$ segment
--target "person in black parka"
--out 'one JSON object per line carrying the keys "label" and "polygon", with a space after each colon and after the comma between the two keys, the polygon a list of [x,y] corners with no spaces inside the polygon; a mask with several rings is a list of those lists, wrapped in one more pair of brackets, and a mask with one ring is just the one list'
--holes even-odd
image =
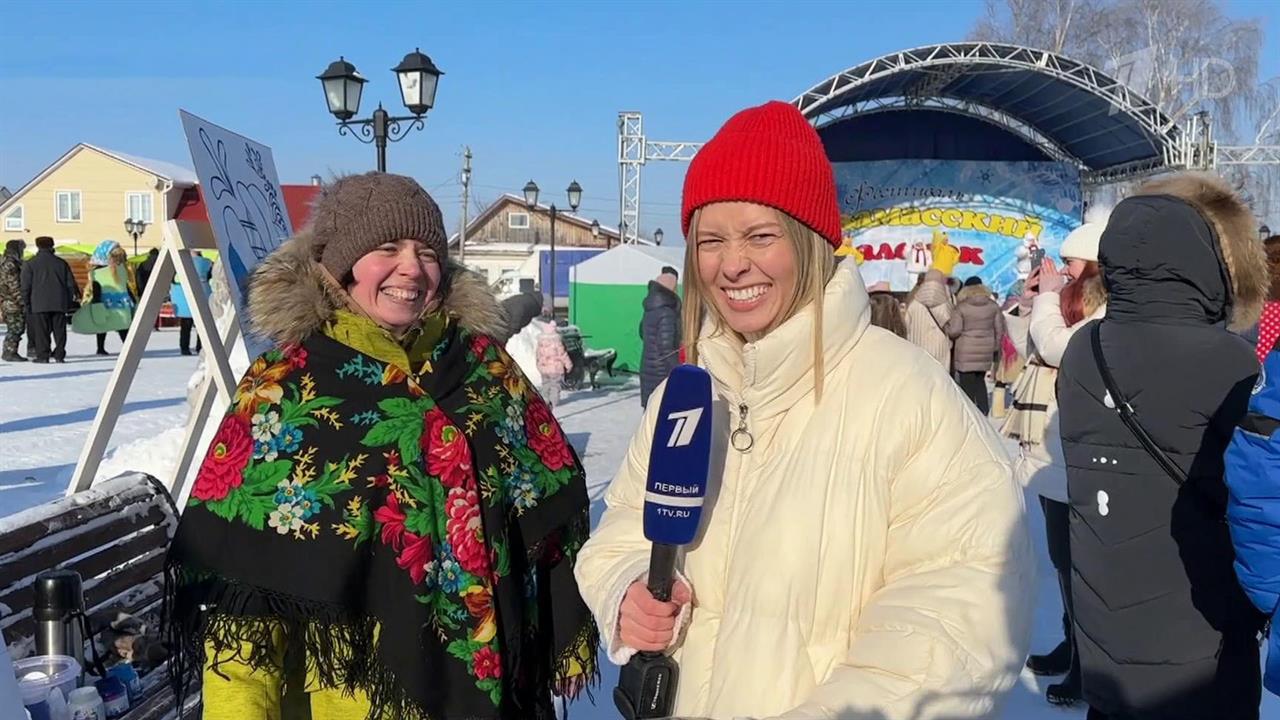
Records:
{"label": "person in black parka", "polygon": [[681,301],[676,292],[678,272],[670,266],[664,266],[659,276],[648,283],[648,293],[643,302],[644,309],[640,329],[640,334],[643,344],[640,373],[642,407],[646,406],[652,391],[667,378],[671,371],[679,362],[679,352],[681,341]]}
{"label": "person in black parka", "polygon": [[37,254],[22,266],[20,282],[22,298],[28,326],[28,347],[32,362],[47,363],[52,359],[59,363],[65,362],[66,346],[67,314],[78,307],[80,289],[68,263],[54,253],[54,239],[48,236],[40,236],[35,239]]}
{"label": "person in black parka", "polygon": [[[511,337],[520,332],[534,319],[542,313],[544,308],[544,301],[541,293],[531,291],[521,293],[508,297],[500,302],[505,319],[505,332],[495,336],[499,343],[504,346]],[[550,308],[549,304],[545,307]]]}
{"label": "person in black parka", "polygon": [[[1224,453],[1236,423],[1243,417],[1259,368],[1251,346],[1227,329],[1254,323],[1268,286],[1266,264],[1250,212],[1219,177],[1185,173],[1149,182],[1115,208],[1100,242],[1100,264],[1109,298],[1106,316],[1073,335],[1063,359],[1058,380],[1061,432],[1068,474],[1073,595],[1076,633],[1090,720],[1255,720],[1259,715],[1261,685],[1257,635],[1263,620],[1244,595],[1232,570],[1234,555],[1225,519]],[[1096,328],[1106,366],[1146,432],[1178,469],[1167,472],[1122,420],[1102,378],[1091,340]]]}
{"label": "person in black parka", "polygon": [[141,298],[158,261],[159,249],[153,248],[148,251],[147,258],[138,265],[135,272],[137,296]]}

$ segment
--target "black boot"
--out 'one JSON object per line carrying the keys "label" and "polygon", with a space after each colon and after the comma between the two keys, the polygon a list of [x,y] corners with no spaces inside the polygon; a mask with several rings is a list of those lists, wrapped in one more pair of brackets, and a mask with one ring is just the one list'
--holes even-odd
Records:
{"label": "black boot", "polygon": [[1046,690],[1046,699],[1050,704],[1061,707],[1069,707],[1082,700],[1082,690],[1079,670],[1073,667],[1073,671],[1068,674],[1061,683],[1051,684]]}
{"label": "black boot", "polygon": [[26,362],[29,360],[27,358],[17,354],[18,353],[9,353],[3,355],[0,359],[1,359],[7,362]]}
{"label": "black boot", "polygon": [[1038,655],[1031,655],[1026,662],[1026,667],[1034,674],[1038,676],[1051,676],[1064,675],[1070,670],[1071,660],[1071,650],[1069,642],[1065,639],[1048,654]]}

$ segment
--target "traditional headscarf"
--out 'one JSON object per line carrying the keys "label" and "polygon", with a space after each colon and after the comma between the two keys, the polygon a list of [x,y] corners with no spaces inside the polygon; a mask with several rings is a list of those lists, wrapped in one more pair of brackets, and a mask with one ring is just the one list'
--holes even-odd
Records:
{"label": "traditional headscarf", "polygon": [[90,267],[107,267],[110,261],[109,257],[111,253],[115,248],[120,247],[119,242],[109,239],[100,242],[96,247],[89,261]]}

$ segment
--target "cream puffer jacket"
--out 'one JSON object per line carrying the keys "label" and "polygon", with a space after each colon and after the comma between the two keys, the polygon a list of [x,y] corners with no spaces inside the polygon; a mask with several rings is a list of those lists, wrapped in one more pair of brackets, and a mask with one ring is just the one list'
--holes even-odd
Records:
{"label": "cream puffer jacket", "polygon": [[[989,717],[997,711],[1001,695],[1012,685],[1024,661],[1033,601],[1033,561],[1023,519],[1023,501],[999,438],[936,361],[908,342],[869,324],[868,297],[854,263],[844,263],[827,287],[824,309],[825,390],[815,405],[812,353],[812,309],[806,309],[761,340],[744,346],[726,335],[699,339],[700,361],[716,379],[713,471],[699,537],[683,556],[683,570],[696,598],[681,634],[672,642],[680,670],[676,715],[721,718],[874,718],[882,720]],[[615,663],[633,654],[618,638],[618,612],[627,586],[645,575],[650,548],[641,531],[645,476],[660,396],[649,407],[606,497],[607,511],[579,557],[576,572],[583,595],[597,617]],[[743,418],[755,444],[747,453],[729,448],[729,434]]]}
{"label": "cream puffer jacket", "polygon": [[[1040,293],[1034,300],[1029,316],[1006,315],[1008,331],[1019,353],[1025,357],[1032,348],[1045,367],[1028,366],[1024,372],[1049,373],[1048,383],[1054,380],[1067,346],[1074,333],[1089,323],[1106,315],[1105,301],[1085,318],[1070,326],[1066,324],[1061,307],[1061,296],[1059,292]],[[1043,497],[1062,503],[1068,503],[1067,468],[1061,441],[1056,392],[1044,402],[1045,424],[1044,443],[1025,446],[1014,466],[1014,478],[1024,487]],[[1029,337],[1031,341],[1030,349],[1027,343]]]}

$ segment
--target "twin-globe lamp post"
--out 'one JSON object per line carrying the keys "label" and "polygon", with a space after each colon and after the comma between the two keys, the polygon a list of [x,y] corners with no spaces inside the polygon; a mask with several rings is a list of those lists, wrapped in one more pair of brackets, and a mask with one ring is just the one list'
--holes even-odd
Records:
{"label": "twin-globe lamp post", "polygon": [[133,255],[138,256],[138,239],[145,231],[147,224],[145,221],[129,218],[124,221],[124,226],[126,233],[132,237],[133,241]]}
{"label": "twin-globe lamp post", "polygon": [[422,129],[425,125],[423,116],[434,106],[439,77],[445,74],[435,66],[429,57],[416,49],[404,58],[393,70],[397,77],[403,103],[412,116],[393,117],[379,104],[370,119],[353,120],[359,109],[363,86],[367,81],[344,56],[331,63],[317,79],[321,80],[329,112],[337,118],[340,136],[350,134],[364,144],[375,143],[377,150],[377,170],[386,173],[386,143],[399,141],[414,128]]}
{"label": "twin-globe lamp post", "polygon": [[[550,218],[550,300],[552,311],[552,316],[554,320],[556,296],[555,294],[557,269],[556,260],[556,247],[555,228],[558,211],[554,203],[549,206]],[[527,207],[531,210],[535,210],[537,205],[539,189],[535,181],[531,180],[523,187],[523,194]],[[582,193],[582,187],[574,180],[566,189],[569,205],[572,211],[576,211],[580,204]],[[598,238],[600,229],[598,221],[592,220],[591,229],[593,238]]]}

